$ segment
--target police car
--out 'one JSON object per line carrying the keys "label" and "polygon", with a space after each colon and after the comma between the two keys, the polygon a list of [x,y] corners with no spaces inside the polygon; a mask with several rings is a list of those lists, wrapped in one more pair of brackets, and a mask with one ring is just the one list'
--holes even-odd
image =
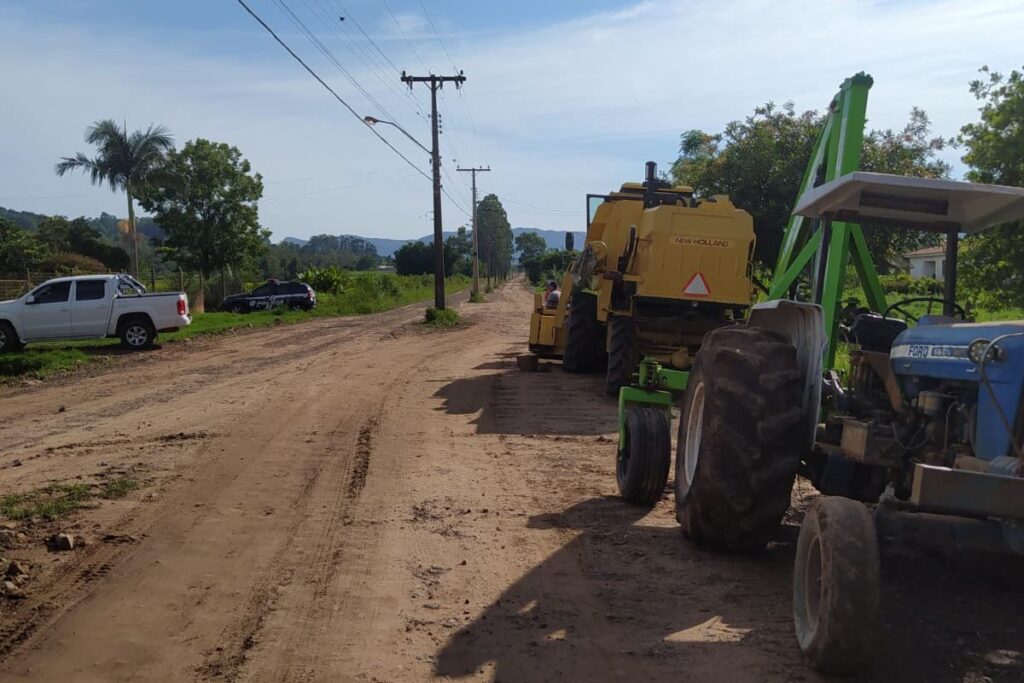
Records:
{"label": "police car", "polygon": [[283,282],[272,279],[248,293],[232,295],[224,299],[221,306],[221,310],[231,312],[244,313],[256,310],[268,310],[280,306],[285,306],[291,309],[312,310],[316,305],[316,295],[314,290],[305,283],[294,281]]}

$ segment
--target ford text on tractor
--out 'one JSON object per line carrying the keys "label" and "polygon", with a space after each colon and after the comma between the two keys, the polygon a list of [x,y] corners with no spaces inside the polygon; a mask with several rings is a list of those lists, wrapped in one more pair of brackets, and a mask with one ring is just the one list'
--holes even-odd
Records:
{"label": "ford text on tractor", "polygon": [[[789,505],[793,480],[799,472],[824,495],[814,500],[799,531],[793,578],[794,623],[799,647],[812,667],[828,672],[847,672],[865,666],[878,635],[881,559],[890,543],[993,556],[1024,554],[1024,322],[970,323],[955,299],[959,237],[1024,217],[1024,189],[858,172],[869,78],[861,74],[843,84],[817,143],[782,248],[768,302],[754,305],[746,323],[709,332],[687,377],[648,361],[623,408],[627,425],[620,448],[637,477],[667,466],[667,434],[643,428],[651,419],[636,417],[666,410],[666,396],[686,383],[680,419],[675,484],[677,517],[686,535],[701,544],[732,550],[760,549],[774,536]],[[861,225],[934,232],[946,239],[945,291],[942,297],[887,302],[868,252]],[[853,263],[869,305],[856,311],[842,304],[842,284],[848,263]],[[847,342],[851,368],[845,376],[833,368],[839,340]],[[812,302],[792,301],[800,277],[811,282]]]}

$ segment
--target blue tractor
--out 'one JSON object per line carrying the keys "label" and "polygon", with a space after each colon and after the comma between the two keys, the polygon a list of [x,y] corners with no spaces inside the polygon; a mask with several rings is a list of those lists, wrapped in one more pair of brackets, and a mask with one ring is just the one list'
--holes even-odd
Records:
{"label": "blue tractor", "polygon": [[[685,535],[699,544],[734,551],[760,550],[778,534],[798,474],[811,481],[819,493],[805,514],[797,544],[793,578],[794,623],[799,647],[812,667],[825,672],[850,672],[869,662],[879,613],[881,556],[889,544],[934,545],[947,551],[1024,556],[1024,321],[974,323],[956,301],[958,243],[962,235],[1024,218],[1024,188],[857,172],[870,78],[861,73],[842,84],[814,149],[782,246],[767,302],[753,305],[745,322],[707,333],[688,372],[666,369],[645,358],[634,385],[621,390],[617,473],[620,490],[628,501],[638,482],[654,490],[665,485],[671,457],[667,429],[673,395],[682,397],[675,463],[675,512]],[[945,243],[944,294],[888,303],[867,248],[862,226],[935,232]],[[863,307],[841,299],[849,264],[854,265],[868,304]],[[849,354],[848,366],[836,369],[840,341]]]}

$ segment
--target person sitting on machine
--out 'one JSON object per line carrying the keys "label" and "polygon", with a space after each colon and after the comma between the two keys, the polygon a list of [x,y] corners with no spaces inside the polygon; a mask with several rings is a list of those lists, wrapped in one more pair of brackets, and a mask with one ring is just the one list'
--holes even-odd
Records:
{"label": "person sitting on machine", "polygon": [[558,284],[553,280],[546,282],[545,289],[544,306],[548,308],[557,308],[560,298],[560,291],[558,288]]}

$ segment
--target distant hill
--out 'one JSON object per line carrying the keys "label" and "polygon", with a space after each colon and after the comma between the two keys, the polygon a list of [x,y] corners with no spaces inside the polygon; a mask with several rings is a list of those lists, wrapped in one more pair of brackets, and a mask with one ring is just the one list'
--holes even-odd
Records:
{"label": "distant hill", "polygon": [[[21,211],[0,207],[0,218],[7,218],[25,230],[35,230],[42,221],[49,216],[25,211]],[[102,235],[116,244],[119,239],[117,225],[118,217],[104,212],[97,218],[86,217],[86,220]],[[150,217],[140,216],[136,220],[138,233],[148,238],[163,238],[163,232]],[[67,218],[77,218],[74,216],[67,216]]]}
{"label": "distant hill", "polygon": [[[429,234],[415,239],[399,239],[368,237],[362,237],[375,246],[380,257],[390,257],[402,246],[409,242],[418,241],[430,244],[433,240],[433,235]],[[543,238],[550,249],[564,249],[566,231],[556,230],[546,230],[524,227],[513,228],[513,236],[526,232],[534,232]],[[582,232],[573,232],[574,238],[574,246],[577,250],[582,247],[586,234]],[[286,237],[280,242],[302,246],[308,241],[293,237]],[[455,233],[449,230],[443,233],[445,238]]]}

